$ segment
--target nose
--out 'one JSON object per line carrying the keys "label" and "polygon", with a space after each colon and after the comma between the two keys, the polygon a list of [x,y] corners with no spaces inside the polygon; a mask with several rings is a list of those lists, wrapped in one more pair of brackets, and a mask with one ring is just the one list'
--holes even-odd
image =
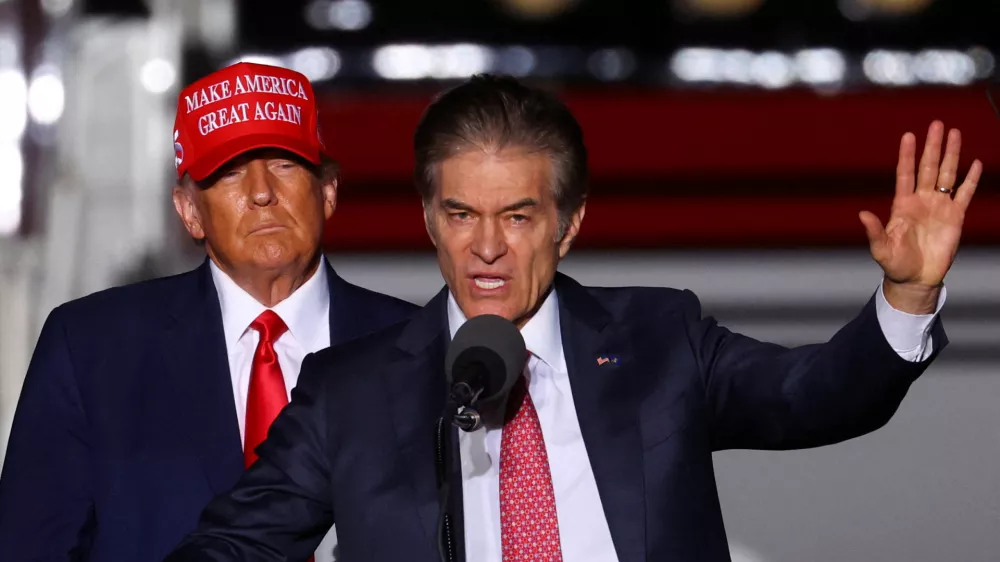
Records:
{"label": "nose", "polygon": [[488,264],[492,264],[507,253],[508,247],[503,229],[498,220],[494,219],[486,219],[480,221],[475,228],[473,242],[471,246],[471,251],[484,262]]}
{"label": "nose", "polygon": [[265,162],[261,158],[250,162],[248,166],[246,178],[251,205],[258,207],[265,207],[273,204],[277,202],[275,186],[275,179],[268,169]]}

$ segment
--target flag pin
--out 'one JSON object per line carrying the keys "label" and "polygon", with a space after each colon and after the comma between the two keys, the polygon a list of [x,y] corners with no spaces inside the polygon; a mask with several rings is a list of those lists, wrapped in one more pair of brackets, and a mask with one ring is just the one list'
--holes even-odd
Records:
{"label": "flag pin", "polygon": [[610,363],[616,365],[619,363],[619,358],[613,355],[609,356],[602,355],[597,358],[597,362],[599,366],[603,366]]}

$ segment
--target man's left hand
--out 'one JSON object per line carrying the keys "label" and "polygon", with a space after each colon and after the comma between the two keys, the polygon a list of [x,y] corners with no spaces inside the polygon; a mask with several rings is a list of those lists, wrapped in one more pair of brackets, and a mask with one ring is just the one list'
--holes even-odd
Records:
{"label": "man's left hand", "polygon": [[940,155],[944,132],[944,123],[935,120],[930,126],[919,168],[915,176],[916,137],[910,132],[902,137],[896,174],[896,189],[889,220],[885,228],[873,212],[861,211],[860,217],[869,239],[872,256],[885,272],[883,288],[886,299],[896,309],[913,314],[928,314],[934,312],[945,275],[950,268],[957,252],[966,210],[976,189],[982,170],[982,164],[978,159],[974,161],[963,183],[955,190],[961,145],[961,134],[956,128],[949,131],[943,161]]}

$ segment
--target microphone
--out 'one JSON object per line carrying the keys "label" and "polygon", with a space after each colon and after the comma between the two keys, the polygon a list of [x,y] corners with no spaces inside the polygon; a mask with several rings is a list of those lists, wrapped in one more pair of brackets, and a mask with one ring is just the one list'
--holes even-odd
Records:
{"label": "microphone", "polygon": [[517,327],[511,322],[498,315],[481,315],[469,319],[456,333],[449,347],[445,362],[445,370],[450,389],[448,405],[456,413],[454,423],[468,432],[478,428],[482,423],[476,406],[497,402],[507,395],[522,372],[526,358],[526,345]]}
{"label": "microphone", "polygon": [[450,423],[465,431],[473,431],[483,426],[477,406],[500,400],[510,392],[526,362],[526,345],[517,327],[511,322],[498,315],[480,315],[470,319],[458,329],[448,348],[445,360],[445,372],[450,390],[443,413],[436,426],[436,468],[440,510],[438,524],[438,550],[442,562],[453,562],[456,558],[450,511],[463,509],[450,498],[450,484],[455,475],[451,450],[455,446],[446,427]]}

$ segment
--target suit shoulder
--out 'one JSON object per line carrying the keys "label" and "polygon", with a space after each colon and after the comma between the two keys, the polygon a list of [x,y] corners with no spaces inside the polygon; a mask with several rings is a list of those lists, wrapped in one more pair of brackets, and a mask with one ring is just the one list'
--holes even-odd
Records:
{"label": "suit shoulder", "polygon": [[701,316],[701,306],[699,298],[690,290],[665,287],[643,287],[627,286],[625,287],[586,287],[587,291],[614,316],[621,319],[631,319],[651,315],[678,314],[696,320]]}
{"label": "suit shoulder", "polygon": [[328,347],[311,354],[310,363],[328,368],[335,365],[338,370],[347,370],[356,365],[370,365],[385,361],[396,347],[395,343],[408,323],[408,319],[402,319],[394,324],[379,330],[346,342]]}
{"label": "suit shoulder", "polygon": [[130,318],[147,318],[164,307],[179,290],[196,282],[197,269],[183,273],[105,289],[64,303],[55,308],[49,315],[50,319],[70,324],[80,321],[87,322],[90,326],[95,322],[105,325]]}
{"label": "suit shoulder", "polygon": [[385,294],[345,281],[344,285],[350,292],[353,298],[361,300],[369,307],[377,307],[393,315],[401,318],[408,317],[421,307],[400,298]]}

